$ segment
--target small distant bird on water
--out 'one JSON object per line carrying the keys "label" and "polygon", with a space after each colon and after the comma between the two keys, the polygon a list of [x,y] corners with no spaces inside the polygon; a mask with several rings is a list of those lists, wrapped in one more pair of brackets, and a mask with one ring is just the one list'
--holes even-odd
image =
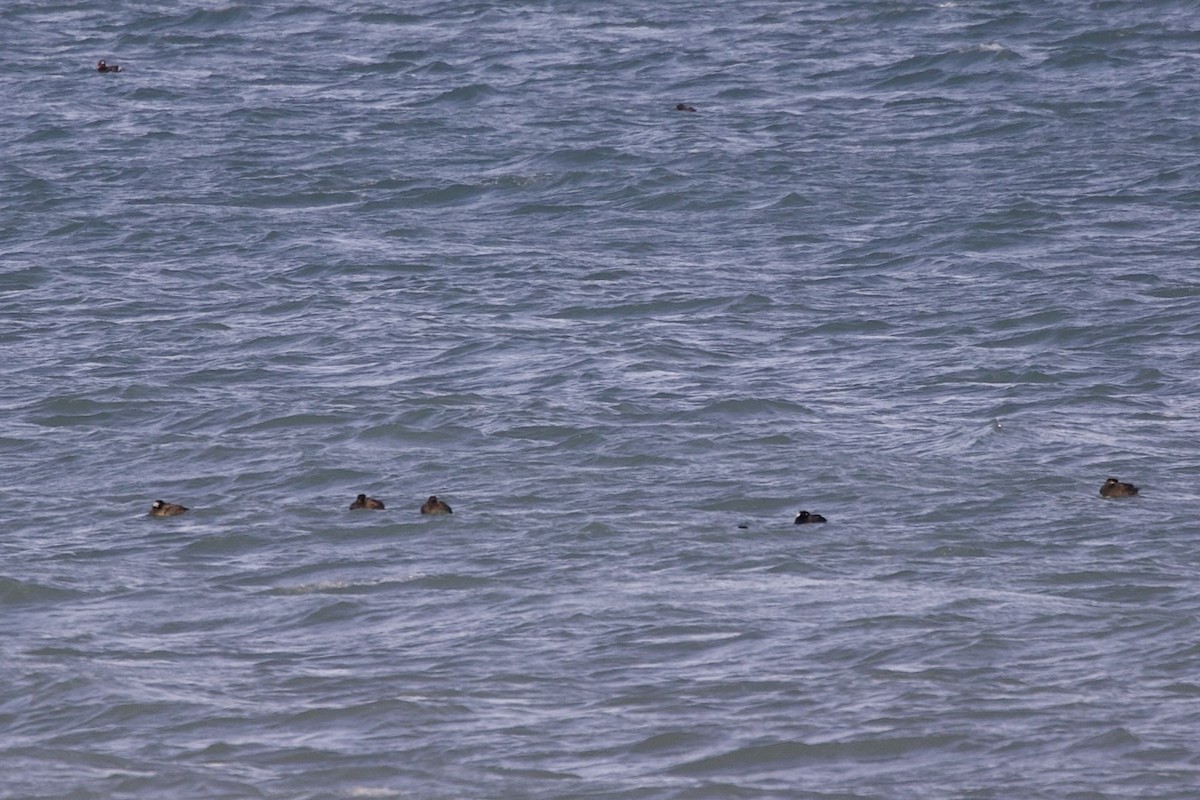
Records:
{"label": "small distant bird on water", "polygon": [[349,507],[350,510],[366,509],[379,510],[383,510],[385,507],[383,502],[374,498],[368,497],[364,494],[360,493]]}
{"label": "small distant bird on water", "polygon": [[430,496],[426,502],[420,507],[420,514],[449,514],[453,513],[449,505],[443,501],[439,500],[437,496]]}
{"label": "small distant bird on water", "polygon": [[1138,487],[1130,483],[1120,482],[1116,477],[1109,477],[1105,482],[1100,489],[1100,496],[1105,498],[1120,497],[1127,497],[1136,496],[1139,492]]}
{"label": "small distant bird on water", "polygon": [[674,109],[678,111],[691,112],[695,112],[698,110],[694,107],[683,103],[678,103]]}
{"label": "small distant bird on water", "polygon": [[105,60],[99,60],[97,66],[97,71],[101,73],[115,73],[121,71],[121,67],[118,64],[108,65]]}
{"label": "small distant bird on water", "polygon": [[823,516],[819,514],[812,514],[805,510],[801,510],[797,514],[794,520],[794,524],[823,523],[827,522],[827,519]]}
{"label": "small distant bird on water", "polygon": [[155,500],[150,508],[149,515],[161,517],[180,515],[187,511],[187,507],[180,505],[171,503],[167,503],[161,500]]}

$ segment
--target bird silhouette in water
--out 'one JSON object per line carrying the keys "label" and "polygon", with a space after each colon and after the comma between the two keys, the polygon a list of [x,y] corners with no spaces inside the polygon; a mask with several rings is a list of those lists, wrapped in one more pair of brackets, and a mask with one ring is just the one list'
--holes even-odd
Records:
{"label": "bird silhouette in water", "polygon": [[384,503],[378,499],[372,498],[360,493],[356,498],[354,502],[349,506],[350,510],[366,509],[381,510],[385,508]]}
{"label": "bird silhouette in water", "polygon": [[453,513],[449,505],[435,496],[430,496],[426,502],[420,507],[420,514],[449,514]]}
{"label": "bird silhouette in water", "polygon": [[1109,477],[1105,482],[1100,489],[1100,496],[1106,498],[1136,496],[1139,492],[1138,487],[1130,483],[1122,482],[1114,477]]}
{"label": "bird silhouette in water", "polygon": [[154,501],[148,515],[160,517],[173,516],[182,514],[188,510],[188,508],[174,503],[167,503],[160,499]]}

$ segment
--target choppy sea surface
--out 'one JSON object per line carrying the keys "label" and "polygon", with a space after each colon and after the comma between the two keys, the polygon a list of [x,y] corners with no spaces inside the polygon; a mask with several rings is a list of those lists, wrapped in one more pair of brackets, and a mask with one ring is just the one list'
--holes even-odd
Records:
{"label": "choppy sea surface", "polygon": [[[813,0],[809,2],[269,2],[220,4],[11,0],[0,6],[0,472],[0,796],[7,798],[485,798],[1194,799],[1200,791],[1200,234],[1200,14],[1191,2]],[[1109,475],[1141,486],[1138,498],[1100,499]],[[417,508],[432,493],[451,503],[453,515],[424,518]],[[191,508],[178,518],[148,517],[156,498]],[[349,512],[358,492],[383,499],[386,511]],[[792,525],[800,508],[828,516],[826,525]]]}

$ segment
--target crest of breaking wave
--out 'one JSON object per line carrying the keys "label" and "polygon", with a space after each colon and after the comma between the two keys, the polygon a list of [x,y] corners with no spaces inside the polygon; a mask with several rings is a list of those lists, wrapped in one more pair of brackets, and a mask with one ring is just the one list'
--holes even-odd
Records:
{"label": "crest of breaking wave", "polygon": [[[650,2],[178,3],[15,2],[0,5],[5,76],[0,124],[1,603],[0,761],[6,798],[417,798],[1191,798],[1200,782],[1196,492],[1200,362],[1198,17],[1187,2]],[[1104,502],[1097,489],[1109,474],[1142,486],[1140,498]],[[435,492],[455,508],[451,517],[423,519],[415,509]],[[177,519],[145,516],[156,497],[191,507]],[[385,500],[385,512],[348,512],[360,491]],[[800,507],[829,517],[825,526],[791,526]]]}

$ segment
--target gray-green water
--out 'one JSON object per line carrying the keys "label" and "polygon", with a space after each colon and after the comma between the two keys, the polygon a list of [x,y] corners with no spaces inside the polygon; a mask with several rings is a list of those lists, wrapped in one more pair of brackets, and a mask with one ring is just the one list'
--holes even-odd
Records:
{"label": "gray-green water", "polygon": [[[1194,798],[1200,783],[1198,534],[1200,18],[1189,3],[1044,2],[584,3],[251,3],[199,9],[175,2],[71,3],[0,6],[5,75],[0,112],[0,608],[0,796],[16,798],[1118,798]],[[1097,490],[1110,474],[1143,487],[1137,499],[1102,501]],[[419,504],[435,492],[455,508],[451,517],[422,518]],[[156,497],[192,508],[177,519],[146,516]],[[348,512],[359,491],[385,500],[385,512]],[[792,526],[799,508],[827,515],[825,526]]]}

